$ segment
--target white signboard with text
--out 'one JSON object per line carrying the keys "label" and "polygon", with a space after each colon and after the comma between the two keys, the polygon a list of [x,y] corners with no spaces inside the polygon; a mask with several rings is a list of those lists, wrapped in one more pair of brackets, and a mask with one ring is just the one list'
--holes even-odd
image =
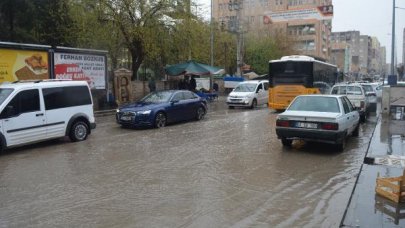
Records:
{"label": "white signboard with text", "polygon": [[301,9],[297,10],[279,11],[274,11],[265,12],[263,18],[263,24],[270,24],[280,22],[284,22],[296,20],[306,20],[310,19],[323,20],[331,20],[333,17],[333,7],[332,5],[328,5],[326,6],[320,6],[315,8]]}
{"label": "white signboard with text", "polygon": [[106,62],[105,56],[101,55],[84,54],[68,53],[54,53],[54,65],[55,79],[63,79],[80,80],[84,80],[88,82],[91,89],[105,89],[106,83]]}

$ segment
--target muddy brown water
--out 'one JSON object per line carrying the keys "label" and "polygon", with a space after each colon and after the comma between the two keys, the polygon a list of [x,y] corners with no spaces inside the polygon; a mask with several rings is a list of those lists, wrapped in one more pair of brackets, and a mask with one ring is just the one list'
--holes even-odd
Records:
{"label": "muddy brown water", "polygon": [[113,116],[97,117],[98,126],[86,141],[72,144],[67,140],[57,140],[9,150],[0,155],[0,227],[277,227],[338,227],[341,220],[365,154],[374,125],[372,120],[361,126],[359,138],[350,138],[346,149],[341,153],[328,144],[294,142],[293,149],[283,148],[274,131],[276,114],[264,106],[255,110],[243,109],[228,110],[221,99],[210,104],[209,113],[204,120],[174,124],[161,129],[124,129],[116,124]]}

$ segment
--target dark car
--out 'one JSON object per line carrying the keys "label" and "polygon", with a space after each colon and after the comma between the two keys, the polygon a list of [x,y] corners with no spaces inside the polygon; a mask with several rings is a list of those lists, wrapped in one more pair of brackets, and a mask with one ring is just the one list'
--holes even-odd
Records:
{"label": "dark car", "polygon": [[147,126],[159,128],[167,125],[165,124],[193,119],[199,120],[203,119],[207,111],[207,105],[206,100],[200,97],[196,94],[190,91],[184,90],[167,90],[163,91],[156,91],[149,94],[143,98],[138,102],[125,105],[117,109],[116,118],[117,122],[123,126],[134,127],[143,127]]}

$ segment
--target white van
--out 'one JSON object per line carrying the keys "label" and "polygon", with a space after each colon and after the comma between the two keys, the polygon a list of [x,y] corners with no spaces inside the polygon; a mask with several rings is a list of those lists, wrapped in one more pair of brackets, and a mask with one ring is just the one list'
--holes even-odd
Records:
{"label": "white van", "polygon": [[240,82],[232,91],[228,96],[226,102],[229,108],[240,107],[249,107],[253,109],[258,105],[268,104],[268,98],[269,80],[250,80],[248,81]]}
{"label": "white van", "polygon": [[87,137],[96,126],[93,110],[93,104],[90,90],[86,81],[46,80],[39,80],[37,81],[18,81],[0,85],[0,140],[1,150],[16,146],[67,136],[73,141],[81,141],[86,139]]}

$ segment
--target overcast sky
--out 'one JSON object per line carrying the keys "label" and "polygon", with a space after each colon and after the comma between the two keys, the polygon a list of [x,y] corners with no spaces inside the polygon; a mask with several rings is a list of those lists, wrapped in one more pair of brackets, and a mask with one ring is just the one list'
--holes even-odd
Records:
{"label": "overcast sky", "polygon": [[[381,46],[385,46],[387,51],[387,62],[391,62],[391,44],[392,22],[392,8],[393,0],[333,0],[334,10],[334,17],[332,21],[332,31],[336,32],[354,30],[360,31],[362,35],[376,36],[380,42]],[[396,41],[397,63],[401,63],[402,61],[403,34],[405,25],[405,9],[396,9]],[[209,9],[211,0],[196,0],[196,2],[201,3]],[[405,8],[405,0],[396,0],[397,7]]]}

